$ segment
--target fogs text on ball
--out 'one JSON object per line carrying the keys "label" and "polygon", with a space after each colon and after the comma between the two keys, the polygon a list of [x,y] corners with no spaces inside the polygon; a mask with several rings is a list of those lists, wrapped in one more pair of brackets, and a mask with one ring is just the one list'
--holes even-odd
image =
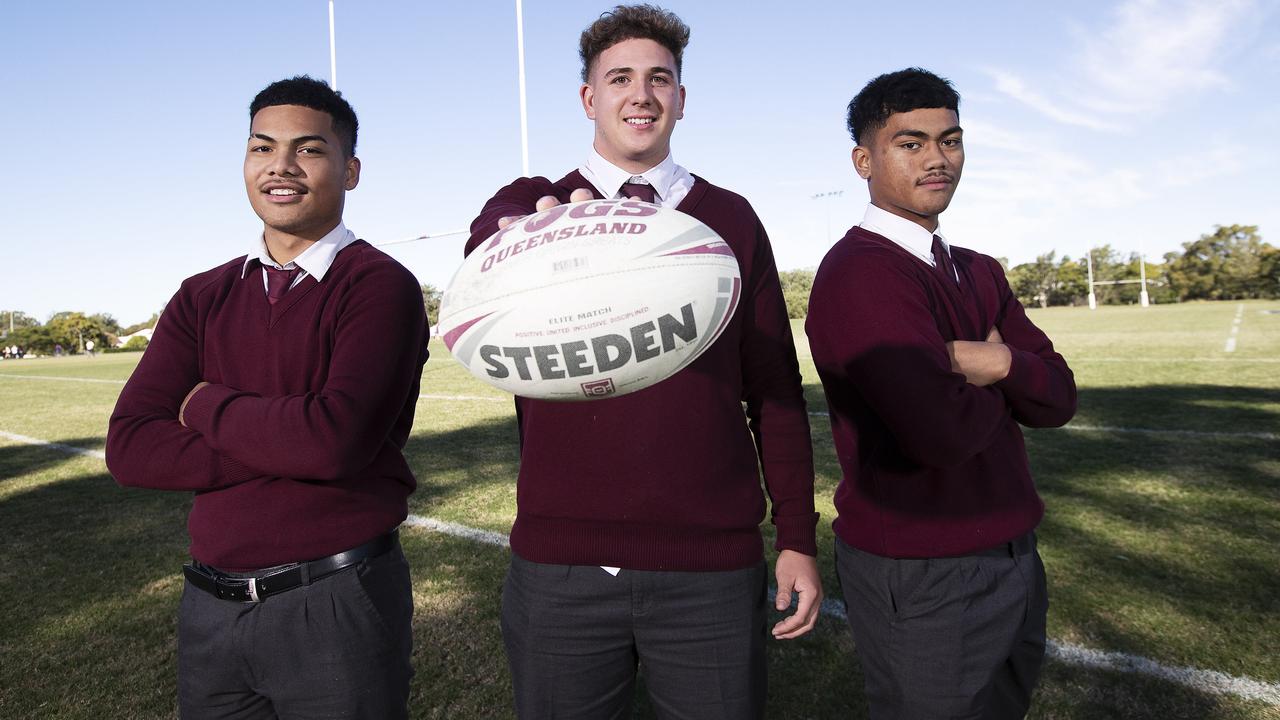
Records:
{"label": "fogs text on ball", "polygon": [[691,363],[719,336],[735,312],[741,288],[739,268],[731,249],[712,229],[686,214],[635,200],[597,200],[558,206],[507,226],[479,245],[457,271],[443,299],[439,327],[448,348],[474,375],[500,388],[527,397],[562,400],[593,399],[632,392],[661,381]]}

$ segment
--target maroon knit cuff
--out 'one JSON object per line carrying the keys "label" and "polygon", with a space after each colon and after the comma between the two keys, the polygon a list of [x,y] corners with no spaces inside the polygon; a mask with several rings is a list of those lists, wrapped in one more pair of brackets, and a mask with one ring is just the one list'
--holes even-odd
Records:
{"label": "maroon knit cuff", "polygon": [[1017,395],[1024,396],[1036,393],[1044,384],[1044,373],[1039,356],[1008,345],[1011,356],[1010,368],[1006,377],[996,383],[997,387],[1011,391]]}
{"label": "maroon knit cuff", "polygon": [[792,550],[807,555],[816,557],[817,553],[816,536],[816,525],[819,518],[819,513],[815,512],[807,515],[773,517],[773,523],[776,529],[776,540],[774,546],[776,550]]}
{"label": "maroon knit cuff", "polygon": [[211,428],[213,413],[226,399],[238,392],[226,385],[210,384],[201,388],[191,397],[182,412],[183,422],[189,428],[203,435],[208,435]]}

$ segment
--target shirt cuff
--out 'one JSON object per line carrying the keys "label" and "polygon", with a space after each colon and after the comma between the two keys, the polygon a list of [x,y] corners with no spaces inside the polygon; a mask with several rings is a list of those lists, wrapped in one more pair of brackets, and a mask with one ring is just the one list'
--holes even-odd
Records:
{"label": "shirt cuff", "polygon": [[779,551],[784,550],[792,550],[807,555],[816,557],[817,553],[816,538],[816,525],[819,518],[819,513],[815,512],[810,514],[791,516],[774,517],[773,521],[776,531],[775,549]]}

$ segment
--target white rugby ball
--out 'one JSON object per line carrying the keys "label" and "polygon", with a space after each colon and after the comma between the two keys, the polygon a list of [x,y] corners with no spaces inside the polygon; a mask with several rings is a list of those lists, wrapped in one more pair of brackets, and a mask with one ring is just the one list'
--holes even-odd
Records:
{"label": "white rugby ball", "polygon": [[595,200],[558,206],[512,223],[475,248],[455,274],[443,296],[438,329],[451,353],[478,378],[513,394],[547,400],[585,400],[607,398],[640,390],[666,379],[695,360],[724,330],[737,306],[742,285],[738,264],[730,247],[709,227],[685,213],[636,200]]}

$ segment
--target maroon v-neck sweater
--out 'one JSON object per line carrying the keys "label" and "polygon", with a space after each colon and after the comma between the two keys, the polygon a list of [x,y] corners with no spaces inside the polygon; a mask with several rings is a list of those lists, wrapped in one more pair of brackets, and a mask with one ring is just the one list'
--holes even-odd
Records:
{"label": "maroon v-neck sweater", "polygon": [[[816,554],[812,459],[808,423],[792,337],[769,240],[752,208],[744,198],[698,179],[678,209],[709,225],[734,249],[745,285],[739,307],[721,337],[691,365],[656,386],[616,398],[574,404],[516,398],[521,446],[517,516],[511,534],[512,551],[533,562],[622,566],[629,569],[701,571],[739,569],[760,561],[763,549],[759,526],[766,510],[760,468],[770,496],[778,547]],[[499,217],[529,214],[540,196],[553,195],[566,203],[573,188],[595,189],[576,170],[555,184],[544,178],[523,178],[497,192],[472,224],[467,253],[496,230]]]}
{"label": "maroon v-neck sweater", "polygon": [[[1043,504],[1033,484],[1019,423],[1035,428],[1065,425],[1076,409],[1076,389],[1071,371],[1048,337],[1028,319],[995,259],[952,245],[951,254],[962,284],[946,283],[934,270],[887,238],[855,226],[831,249],[819,268],[811,294],[806,332],[828,401],[832,433],[844,477],[836,490],[836,534],[849,545],[882,556],[904,558],[957,556],[992,547],[1034,529],[1043,515]],[[944,343],[955,340],[984,341],[992,326],[998,329],[1013,355],[1008,377],[988,387],[974,386],[952,370]]]}
{"label": "maroon v-neck sweater", "polygon": [[[106,453],[109,470],[121,485],[196,492],[188,523],[193,558],[224,570],[246,570],[323,557],[354,547],[396,527],[404,519],[415,480],[402,452],[413,421],[422,367],[427,357],[425,313],[418,282],[403,266],[363,241],[356,241],[338,254],[322,282],[308,275],[275,305],[268,304],[258,263],[242,278],[243,257],[186,280],[161,315],[152,341],[119,398],[109,426]],[[196,393],[184,411],[187,428],[177,421],[178,408],[189,390],[202,380],[212,383]]]}

